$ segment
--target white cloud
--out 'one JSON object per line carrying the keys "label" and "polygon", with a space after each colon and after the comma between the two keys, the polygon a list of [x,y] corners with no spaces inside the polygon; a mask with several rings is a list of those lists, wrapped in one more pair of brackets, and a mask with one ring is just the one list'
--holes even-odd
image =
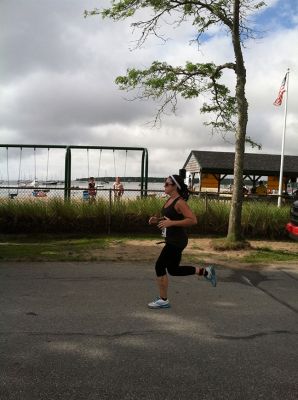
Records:
{"label": "white cloud", "polygon": [[[149,149],[149,175],[165,175],[181,168],[190,151],[194,149],[233,151],[233,139],[226,143],[219,135],[212,136],[208,127],[204,126],[206,116],[200,114],[199,110],[204,98],[179,102],[176,116],[164,116],[160,128],[151,128],[147,123],[153,120],[158,105],[152,102],[124,100],[130,95],[118,90],[114,82],[116,76],[124,74],[128,67],[146,68],[153,60],[164,60],[175,65],[182,65],[188,60],[195,62],[212,61],[222,63],[234,60],[230,38],[216,30],[212,31],[214,36],[202,44],[199,50],[195,44],[188,44],[195,34],[193,26],[184,23],[180,29],[165,24],[162,31],[171,39],[164,43],[152,38],[140,49],[131,51],[138,33],[132,34],[129,21],[114,22],[96,17],[83,18],[84,9],[91,9],[103,3],[93,0],[81,2],[51,0],[19,2],[15,0],[2,0],[0,7],[0,44],[3,63],[0,72],[0,134],[2,143],[32,143],[146,147]],[[249,103],[249,115],[248,134],[254,139],[262,143],[264,153],[279,153],[283,123],[283,107],[277,108],[272,105],[287,67],[291,69],[288,109],[286,153],[298,155],[297,126],[297,79],[298,53],[293,51],[298,39],[297,16],[297,6],[291,8],[291,16],[286,6],[293,1],[282,2],[274,0],[268,5],[282,5],[284,18],[291,18],[289,25],[279,23],[274,31],[267,31],[262,40],[248,42],[244,52],[247,71],[247,86],[246,91]],[[230,72],[224,75],[223,80],[233,89],[236,77]],[[130,154],[131,171],[138,171],[139,159]],[[113,171],[114,163],[108,152],[105,162],[108,170]],[[85,156],[82,152],[82,170],[86,169]],[[93,170],[96,170],[97,154],[93,156]],[[123,165],[125,157],[119,153],[119,165]],[[80,173],[79,163],[75,173]],[[5,167],[1,162],[2,174]],[[19,155],[14,152],[16,161]]]}

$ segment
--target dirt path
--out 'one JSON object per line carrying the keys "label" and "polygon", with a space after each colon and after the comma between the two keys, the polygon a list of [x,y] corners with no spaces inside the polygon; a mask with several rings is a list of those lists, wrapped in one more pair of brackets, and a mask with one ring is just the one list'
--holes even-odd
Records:
{"label": "dirt path", "polygon": [[[202,238],[190,239],[188,245],[183,254],[183,260],[194,263],[216,263],[224,266],[235,267],[247,267],[251,268],[251,264],[243,262],[244,257],[251,254],[258,249],[262,249],[279,251],[298,252],[298,243],[294,242],[260,241],[249,241],[252,248],[248,250],[230,251],[216,251],[212,248],[210,239]],[[115,240],[108,248],[96,251],[94,255],[98,256],[102,259],[112,261],[141,261],[145,263],[155,261],[159,254],[163,244],[157,244],[157,240]],[[294,268],[298,268],[298,256],[296,260],[287,262],[287,266]],[[283,262],[274,262],[278,267]],[[259,265],[256,267],[264,267],[265,263]],[[267,267],[272,266],[273,263],[266,264]]]}

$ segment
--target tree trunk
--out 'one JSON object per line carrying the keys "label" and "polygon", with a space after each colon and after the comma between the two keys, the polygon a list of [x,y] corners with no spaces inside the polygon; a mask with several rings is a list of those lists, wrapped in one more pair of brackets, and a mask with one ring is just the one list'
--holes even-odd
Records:
{"label": "tree trunk", "polygon": [[246,74],[240,40],[239,27],[239,0],[234,0],[234,16],[232,36],[234,50],[236,62],[236,74],[237,78],[236,87],[236,98],[238,114],[238,117],[236,133],[234,169],[234,187],[232,197],[227,240],[235,241],[242,240],[241,218],[242,214],[243,190],[243,169],[245,149],[245,144],[246,130],[248,118],[248,104],[245,96]]}
{"label": "tree trunk", "polygon": [[242,239],[241,220],[242,212],[243,188],[243,164],[245,148],[245,136],[243,135],[243,131],[244,127],[239,126],[239,130],[236,135],[235,151],[234,168],[234,184],[232,197],[231,208],[229,217],[228,238],[230,240],[237,241]]}

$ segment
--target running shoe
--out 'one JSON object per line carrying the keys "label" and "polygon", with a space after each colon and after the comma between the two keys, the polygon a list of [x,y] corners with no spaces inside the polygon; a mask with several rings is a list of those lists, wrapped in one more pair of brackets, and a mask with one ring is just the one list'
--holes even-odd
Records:
{"label": "running shoe", "polygon": [[169,300],[164,300],[159,297],[153,301],[148,304],[148,307],[152,309],[169,308],[170,306]]}
{"label": "running shoe", "polygon": [[205,268],[207,275],[203,277],[211,283],[213,287],[216,287],[217,283],[216,273],[214,268],[213,266],[209,266]]}

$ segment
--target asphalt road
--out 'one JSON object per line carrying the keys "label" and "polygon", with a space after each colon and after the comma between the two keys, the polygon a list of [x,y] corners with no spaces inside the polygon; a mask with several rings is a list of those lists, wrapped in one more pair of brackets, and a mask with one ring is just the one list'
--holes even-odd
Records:
{"label": "asphalt road", "polygon": [[212,288],[208,282],[190,277],[170,277],[170,297],[172,308],[164,310],[149,310],[146,305],[157,295],[152,266],[99,263],[0,263],[0,270],[0,400],[7,400],[68,400],[72,399],[167,400],[185,399],[212,400],[224,399],[229,400],[283,400],[298,399],[298,269],[287,269],[254,271],[218,269],[219,282],[217,288]]}

